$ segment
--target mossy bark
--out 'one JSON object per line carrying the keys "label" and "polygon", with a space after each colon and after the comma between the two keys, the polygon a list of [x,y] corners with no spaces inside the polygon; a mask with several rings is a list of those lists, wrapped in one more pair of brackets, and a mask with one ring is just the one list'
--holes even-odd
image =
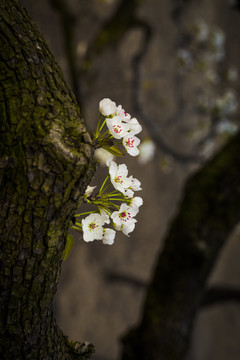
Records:
{"label": "mossy bark", "polygon": [[178,214],[170,226],[170,231],[166,237],[164,249],[159,257],[153,278],[148,288],[142,318],[139,326],[128,333],[123,339],[123,360],[183,360],[188,348],[194,319],[203,298],[206,287],[206,281],[221,249],[231,231],[239,222],[240,214],[240,134],[238,134],[207,164],[187,182],[183,199]]}
{"label": "mossy bark", "polygon": [[27,14],[15,0],[0,0],[0,112],[1,116],[0,153],[0,201],[1,271],[0,275],[1,291],[0,305],[1,309],[1,322],[0,359],[67,359],[88,358],[92,350],[91,346],[79,343],[70,343],[55,323],[52,304],[53,298],[56,291],[68,229],[71,217],[80,204],[84,191],[94,172],[95,166],[93,159],[91,140],[80,114],[79,108],[73,95],[63,79],[62,73],[41,36]]}

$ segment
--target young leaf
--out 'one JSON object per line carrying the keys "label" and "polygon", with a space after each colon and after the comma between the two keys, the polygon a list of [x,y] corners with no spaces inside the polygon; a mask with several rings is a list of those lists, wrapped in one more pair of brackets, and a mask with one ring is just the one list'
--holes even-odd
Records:
{"label": "young leaf", "polygon": [[67,240],[63,254],[63,260],[65,261],[69,255],[74,243],[74,239],[72,235],[68,234],[67,236]]}
{"label": "young leaf", "polygon": [[103,148],[115,156],[122,157],[120,156],[124,156],[124,153],[116,146],[107,147],[103,146]]}

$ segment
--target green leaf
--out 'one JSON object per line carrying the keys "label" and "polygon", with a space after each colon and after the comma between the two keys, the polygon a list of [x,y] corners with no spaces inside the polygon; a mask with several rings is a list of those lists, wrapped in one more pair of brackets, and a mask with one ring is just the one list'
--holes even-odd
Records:
{"label": "green leaf", "polygon": [[65,261],[69,255],[73,246],[74,242],[74,239],[72,235],[68,234],[67,236],[67,240],[63,254],[63,260]]}
{"label": "green leaf", "polygon": [[124,156],[124,153],[116,146],[107,147],[103,146],[103,148],[115,156],[122,157],[120,156]]}

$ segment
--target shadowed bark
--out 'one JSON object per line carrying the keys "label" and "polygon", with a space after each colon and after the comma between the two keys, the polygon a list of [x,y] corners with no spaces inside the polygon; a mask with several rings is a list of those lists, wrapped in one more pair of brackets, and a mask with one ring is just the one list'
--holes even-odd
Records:
{"label": "shadowed bark", "polygon": [[54,321],[52,302],[57,286],[68,229],[71,217],[79,206],[86,187],[94,173],[95,167],[92,155],[93,149],[90,138],[80,114],[79,108],[73,95],[63,79],[62,73],[41,36],[25,11],[13,0],[1,0],[0,5],[0,112],[1,116],[0,153],[0,212],[1,260],[0,277],[1,295],[0,299],[1,315],[0,359],[69,359],[88,358],[93,350],[87,343],[71,343],[62,333]]}
{"label": "shadowed bark", "polygon": [[139,359],[144,360],[183,360],[189,344],[194,318],[198,309],[203,303],[206,282],[221,248],[232,230],[240,220],[240,134],[237,134],[216,156],[188,181],[185,188],[185,193],[178,214],[172,223],[169,232],[166,237],[164,250],[160,255],[152,280],[148,288],[142,318],[138,327],[130,331],[123,339],[123,352],[122,359],[127,360]]}

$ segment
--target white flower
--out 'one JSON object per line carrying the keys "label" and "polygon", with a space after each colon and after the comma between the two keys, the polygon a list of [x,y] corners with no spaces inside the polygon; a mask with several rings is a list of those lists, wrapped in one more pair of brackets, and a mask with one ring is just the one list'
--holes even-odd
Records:
{"label": "white flower", "polygon": [[223,96],[216,99],[216,107],[217,107],[219,111],[219,115],[222,117],[228,116],[232,115],[236,113],[238,108],[238,100],[236,94],[230,89],[226,91],[226,92]]}
{"label": "white flower", "polygon": [[223,47],[225,43],[226,36],[223,30],[217,28],[212,32],[211,37],[211,42],[213,46],[217,49],[219,49]]}
{"label": "white flower", "polygon": [[109,171],[111,182],[115,189],[119,191],[129,198],[133,197],[135,191],[141,190],[141,185],[140,181],[132,177],[132,176],[128,177],[128,170],[126,165],[124,164],[120,164],[119,166],[113,161],[109,163],[108,162],[109,167]]}
{"label": "white flower", "polygon": [[191,52],[185,49],[179,49],[177,53],[177,57],[179,65],[184,68],[190,68],[192,65],[193,61]]}
{"label": "white flower", "polygon": [[132,118],[132,119],[128,121],[129,129],[131,133],[131,134],[135,135],[141,132],[142,130],[142,126],[141,126],[136,118]]}
{"label": "white flower", "polygon": [[225,48],[224,50],[226,36],[224,32],[220,29],[216,29],[212,32],[210,40],[210,49],[212,53],[212,56],[213,60],[217,62],[223,60],[223,59],[225,55]]}
{"label": "white flower", "polygon": [[139,147],[140,154],[138,159],[140,163],[145,164],[151,160],[154,156],[156,147],[153,141],[149,139],[145,140],[144,140]]}
{"label": "white flower", "polygon": [[202,20],[199,20],[196,24],[196,40],[200,42],[203,42],[207,40],[209,35],[209,28],[207,24]]}
{"label": "white flower", "polygon": [[102,240],[103,244],[105,244],[112,245],[114,242],[116,231],[112,229],[106,228],[104,229],[103,230],[103,236]]}
{"label": "white flower", "polygon": [[122,143],[126,150],[131,156],[135,156],[139,155],[139,149],[137,147],[140,143],[140,139],[136,137],[131,133],[130,133],[125,136],[124,137]]}
{"label": "white flower", "polygon": [[124,137],[127,133],[129,129],[129,125],[123,122],[122,121],[120,116],[115,116],[112,118],[107,118],[106,123],[110,133],[112,134],[114,138],[119,139]]}
{"label": "white flower", "polygon": [[[111,182],[115,189],[119,191],[124,194],[125,194],[127,189],[132,185],[132,179],[131,179],[127,177],[128,173],[128,170],[126,165],[124,164],[120,164],[118,167],[117,165],[113,160],[109,165],[109,175],[110,173]],[[133,196],[133,191],[132,194]]]}
{"label": "white flower", "polygon": [[207,80],[208,80],[212,83],[214,84],[218,84],[220,82],[220,78],[216,71],[214,71],[214,70],[210,68],[211,69],[206,70],[206,72],[205,72]]}
{"label": "white flower", "polygon": [[143,189],[141,187],[141,183],[138,179],[131,177],[133,176],[130,176],[131,184],[129,188],[134,191],[138,191]]}
{"label": "white flower", "polygon": [[139,207],[142,206],[143,202],[143,199],[140,197],[133,197],[130,201],[130,205],[129,203],[130,208],[134,210],[135,213],[136,211],[136,215],[139,211]]}
{"label": "white flower", "polygon": [[239,127],[235,124],[234,124],[227,120],[222,120],[224,121],[220,121],[216,126],[216,131],[220,134],[225,133],[233,135],[234,134],[238,131]]}
{"label": "white flower", "polygon": [[111,115],[115,113],[117,109],[116,103],[109,99],[109,98],[105,98],[99,102],[99,110],[102,115],[107,116]]}
{"label": "white flower", "polygon": [[[96,240],[102,240],[103,238],[103,226],[106,221],[106,216],[103,216],[98,213],[93,213],[89,215],[84,219],[82,219],[82,223],[83,237],[84,241],[89,242]],[[109,216],[108,219],[109,221]]]}
{"label": "white flower", "polygon": [[102,219],[104,222],[104,223],[108,224],[110,223],[110,219],[108,214],[105,210],[101,209],[100,210],[100,214],[102,218]]}
{"label": "white flower", "polygon": [[102,148],[99,148],[95,150],[94,157],[99,161],[101,166],[106,166],[106,162],[108,161],[112,161],[114,158],[115,157],[106,150]]}
{"label": "white flower", "polygon": [[87,186],[87,188],[85,192],[86,197],[90,196],[93,192],[93,190],[97,187],[95,186],[91,187],[93,186]]}
{"label": "white flower", "polygon": [[112,213],[111,217],[113,221],[113,224],[116,230],[120,230],[126,235],[127,235],[134,230],[135,226],[135,223],[138,221],[133,217],[137,214],[136,209],[129,207],[126,203],[122,203],[119,210]]}
{"label": "white flower", "polygon": [[125,111],[120,104],[117,108],[116,114],[121,117],[122,121],[128,122],[131,119],[131,115],[125,112]]}

